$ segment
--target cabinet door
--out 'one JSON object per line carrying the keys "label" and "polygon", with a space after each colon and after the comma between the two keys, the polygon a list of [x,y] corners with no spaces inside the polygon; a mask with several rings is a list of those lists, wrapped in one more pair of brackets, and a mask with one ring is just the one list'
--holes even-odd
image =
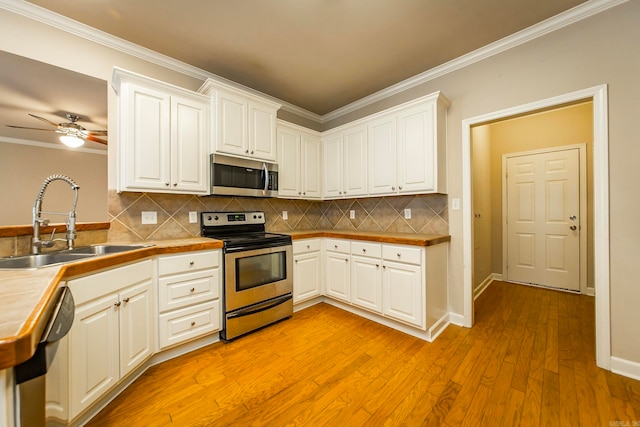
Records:
{"label": "cabinet door", "polygon": [[301,180],[302,196],[306,198],[322,198],[321,183],[321,142],[319,138],[303,133],[301,135],[301,161],[302,167],[301,172]]}
{"label": "cabinet door", "polygon": [[333,198],[342,197],[343,192],[342,185],[342,161],[343,157],[342,148],[342,134],[338,133],[322,137],[323,153],[323,182],[322,189],[324,197]]}
{"label": "cabinet door", "polygon": [[400,192],[435,191],[435,185],[434,166],[436,161],[435,154],[434,121],[435,107],[434,103],[430,102],[411,107],[398,113],[398,157],[398,183]]}
{"label": "cabinet door", "polygon": [[368,190],[367,181],[367,130],[366,126],[362,125],[345,130],[343,136],[343,161],[342,165],[343,169],[343,195],[349,197],[366,195]]}
{"label": "cabinet door", "polygon": [[249,122],[250,126],[249,131],[249,152],[244,154],[249,154],[250,157],[275,163],[276,159],[276,116],[277,110],[270,106],[254,102],[249,102]]}
{"label": "cabinet door", "polygon": [[278,195],[284,197],[298,197],[301,195],[300,182],[300,173],[301,169],[300,158],[300,132],[279,125],[277,133],[278,145]]}
{"label": "cabinet door", "polygon": [[245,156],[248,154],[248,128],[247,124],[248,112],[248,103],[246,99],[234,94],[220,90],[216,93],[217,100],[216,105],[217,111],[218,129],[216,137],[216,152]]}
{"label": "cabinet door", "polygon": [[208,190],[208,155],[209,139],[209,108],[208,103],[183,97],[171,96],[171,189],[191,193],[206,194]]}
{"label": "cabinet door", "polygon": [[76,307],[74,323],[69,334],[69,356],[72,381],[70,381],[70,418],[73,418],[88,407],[119,381],[119,344],[118,295],[112,294]]}
{"label": "cabinet door", "polygon": [[383,265],[382,284],[383,306],[383,314],[390,317],[419,327],[424,329],[424,303],[423,290],[424,286],[421,274],[421,266],[384,261]]}
{"label": "cabinet door", "polygon": [[350,302],[350,268],[349,255],[331,252],[326,252],[326,266],[325,270],[326,274],[325,284],[326,294],[331,297],[348,302]]}
{"label": "cabinet door", "polygon": [[149,280],[120,292],[120,374],[122,378],[154,353],[154,316],[152,292],[152,282]]}
{"label": "cabinet door", "polygon": [[320,269],[320,252],[313,252],[294,256],[293,277],[293,300],[294,304],[320,295],[321,280]]}
{"label": "cabinet door", "polygon": [[351,255],[351,301],[353,304],[378,313],[382,313],[381,294],[381,260]]}
{"label": "cabinet door", "polygon": [[119,188],[124,190],[131,189],[136,190],[140,189],[165,190],[169,188],[170,180],[170,96],[166,93],[128,83],[123,86],[121,102],[121,108],[119,112],[120,126],[120,138],[119,142],[120,152]]}
{"label": "cabinet door", "polygon": [[396,119],[395,115],[381,117],[368,124],[368,186],[369,194],[393,194],[398,192],[397,185],[397,148]]}

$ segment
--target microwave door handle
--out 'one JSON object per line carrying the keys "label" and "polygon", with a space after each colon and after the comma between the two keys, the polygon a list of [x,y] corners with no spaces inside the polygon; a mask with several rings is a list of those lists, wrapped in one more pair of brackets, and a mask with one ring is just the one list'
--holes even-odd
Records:
{"label": "microwave door handle", "polygon": [[267,165],[266,167],[266,163],[263,163],[263,178],[264,182],[263,195],[265,195],[267,194],[268,184],[269,179]]}

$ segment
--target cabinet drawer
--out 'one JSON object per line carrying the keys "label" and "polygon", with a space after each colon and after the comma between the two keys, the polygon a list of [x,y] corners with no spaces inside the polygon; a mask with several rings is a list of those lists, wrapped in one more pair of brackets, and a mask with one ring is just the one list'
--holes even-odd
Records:
{"label": "cabinet drawer", "polygon": [[319,251],[321,244],[319,239],[313,239],[311,240],[301,240],[293,242],[293,254],[300,254],[310,252]]}
{"label": "cabinet drawer", "polygon": [[336,239],[325,239],[325,250],[330,251],[348,254],[350,253],[350,241],[346,240]]}
{"label": "cabinet drawer", "polygon": [[219,269],[208,269],[199,271],[169,276],[160,278],[158,284],[159,311],[162,312],[183,307],[210,300],[215,299],[219,297]]}
{"label": "cabinet drawer", "polygon": [[420,248],[416,248],[401,246],[396,246],[384,245],[382,249],[382,256],[384,260],[394,261],[407,263],[417,265],[422,265],[422,251]]}
{"label": "cabinet drawer", "polygon": [[174,255],[158,258],[158,273],[160,276],[204,269],[218,267],[220,262],[220,251],[205,251],[201,252],[194,252],[178,255]]}
{"label": "cabinet drawer", "polygon": [[379,244],[357,241],[351,241],[351,254],[356,255],[375,258],[382,258],[382,246],[383,245]]}
{"label": "cabinet drawer", "polygon": [[159,339],[160,349],[175,345],[190,339],[219,330],[220,326],[220,310],[219,301],[211,301],[194,306],[169,312],[159,316]]}
{"label": "cabinet drawer", "polygon": [[151,279],[152,275],[152,260],[147,260],[89,275],[68,281],[76,305],[116,292],[123,288]]}

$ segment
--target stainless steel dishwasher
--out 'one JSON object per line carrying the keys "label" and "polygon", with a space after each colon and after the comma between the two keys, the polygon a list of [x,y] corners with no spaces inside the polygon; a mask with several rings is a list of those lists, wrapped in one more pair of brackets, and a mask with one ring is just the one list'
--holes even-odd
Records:
{"label": "stainless steel dishwasher", "polygon": [[15,426],[20,427],[36,427],[45,426],[45,388],[46,374],[56,353],[59,340],[65,336],[71,328],[74,318],[75,306],[71,292],[68,287],[61,287],[58,292],[57,301],[35,352],[30,359],[14,367],[16,404],[15,413]]}

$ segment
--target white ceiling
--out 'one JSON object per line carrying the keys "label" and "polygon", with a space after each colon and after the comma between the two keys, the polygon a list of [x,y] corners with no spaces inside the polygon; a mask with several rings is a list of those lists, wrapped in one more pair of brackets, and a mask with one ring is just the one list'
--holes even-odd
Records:
{"label": "white ceiling", "polygon": [[317,114],[323,115],[542,21],[585,2],[585,0],[192,0],[170,1],[148,0],[100,0],[82,1],[60,0],[30,0],[30,2],[90,26],[249,87]]}

